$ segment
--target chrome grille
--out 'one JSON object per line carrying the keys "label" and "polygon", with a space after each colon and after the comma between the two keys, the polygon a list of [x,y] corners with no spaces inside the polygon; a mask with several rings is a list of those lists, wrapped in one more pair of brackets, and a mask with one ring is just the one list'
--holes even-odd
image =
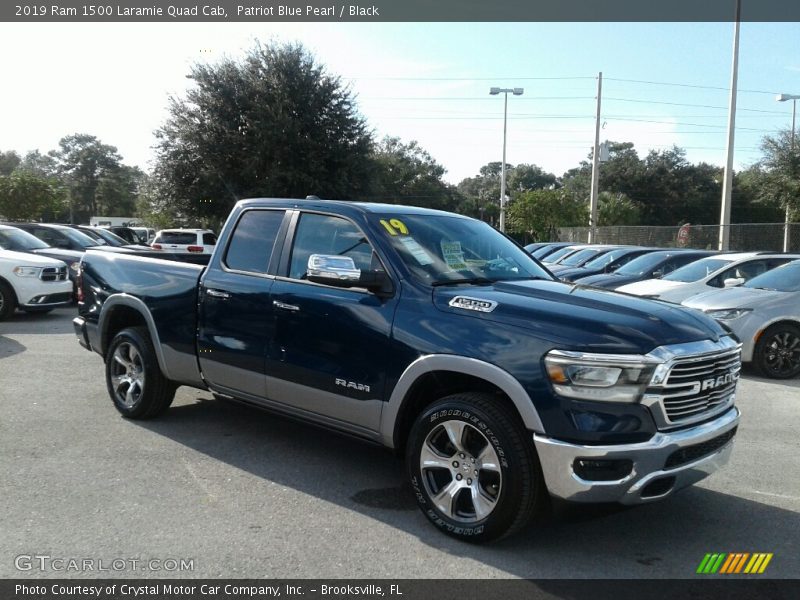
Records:
{"label": "chrome grille", "polygon": [[65,266],[63,267],[47,267],[43,268],[39,276],[42,281],[64,281],[68,278],[67,271],[67,267]]}
{"label": "chrome grille", "polygon": [[661,392],[665,415],[670,423],[679,423],[686,420],[696,420],[714,412],[718,409],[729,404],[735,389],[741,367],[739,348],[707,356],[678,359],[671,369]]}

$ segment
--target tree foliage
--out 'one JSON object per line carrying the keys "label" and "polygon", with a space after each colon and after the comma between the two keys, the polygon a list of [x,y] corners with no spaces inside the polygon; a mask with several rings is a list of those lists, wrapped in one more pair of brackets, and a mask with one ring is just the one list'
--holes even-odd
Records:
{"label": "tree foliage", "polygon": [[0,215],[7,219],[20,221],[24,220],[39,219],[43,215],[56,213],[60,209],[63,197],[57,182],[22,170],[16,170],[9,175],[0,177]]}
{"label": "tree foliage", "polygon": [[369,186],[369,195],[366,199],[394,203],[415,205],[453,211],[458,209],[462,199],[457,190],[452,186],[444,182],[442,178],[446,170],[438,163],[415,141],[405,144],[397,137],[386,137],[377,146],[371,158],[373,165],[372,173],[373,178]]}
{"label": "tree foliage", "polygon": [[588,205],[562,189],[554,190],[536,190],[520,193],[508,207],[508,228],[510,232],[526,235],[535,240],[545,240],[556,239],[557,228],[587,225],[588,219]]}
{"label": "tree foliage", "polygon": [[618,226],[635,225],[639,224],[641,216],[641,210],[639,205],[623,194],[613,194],[609,192],[603,192],[598,195],[598,214],[597,216],[598,226]]}
{"label": "tree foliage", "polygon": [[304,197],[310,194],[332,198],[356,198],[365,193],[370,179],[369,158],[372,142],[365,120],[357,113],[351,91],[337,77],[330,74],[299,44],[257,43],[241,61],[226,59],[214,65],[196,64],[188,77],[195,82],[184,99],[170,98],[168,121],[158,130],[156,174],[164,183],[164,190],[181,211],[202,216],[226,217],[235,200],[249,196]]}

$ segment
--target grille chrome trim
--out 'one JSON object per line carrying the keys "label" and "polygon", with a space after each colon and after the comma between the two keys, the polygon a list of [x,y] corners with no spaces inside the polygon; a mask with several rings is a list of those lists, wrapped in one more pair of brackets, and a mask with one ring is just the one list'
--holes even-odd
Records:
{"label": "grille chrome trim", "polygon": [[39,275],[39,279],[46,282],[63,281],[67,280],[67,266],[62,267],[43,267]]}
{"label": "grille chrome trim", "polygon": [[728,410],[734,404],[736,387],[741,367],[741,345],[728,338],[723,338],[718,342],[709,341],[675,346],[666,346],[655,349],[651,354],[663,360],[641,402],[650,409],[659,430],[675,429],[709,419]]}

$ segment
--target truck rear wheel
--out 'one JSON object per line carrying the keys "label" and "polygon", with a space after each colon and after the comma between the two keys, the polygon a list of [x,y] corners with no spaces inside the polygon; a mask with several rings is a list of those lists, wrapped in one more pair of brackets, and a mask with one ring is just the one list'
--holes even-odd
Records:
{"label": "truck rear wheel", "polygon": [[413,425],[407,447],[407,466],[409,478],[420,508],[433,524],[447,534],[465,541],[484,542],[507,536],[522,528],[545,503],[546,493],[540,466],[531,440],[517,414],[488,393],[460,393],[440,399],[426,408]]}
{"label": "truck rear wheel", "polygon": [[113,339],[106,355],[106,380],[108,392],[116,407],[124,417],[134,419],[148,419],[159,415],[168,409],[173,400],[177,386],[163,376],[159,366],[153,345],[146,327],[132,327],[120,331]]}

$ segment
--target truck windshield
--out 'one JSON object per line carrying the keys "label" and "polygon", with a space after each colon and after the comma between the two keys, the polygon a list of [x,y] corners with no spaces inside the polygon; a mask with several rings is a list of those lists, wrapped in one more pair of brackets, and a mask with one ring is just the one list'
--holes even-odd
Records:
{"label": "truck windshield", "polygon": [[414,277],[428,285],[442,285],[464,283],[490,283],[502,280],[543,279],[552,280],[551,276],[543,269],[522,249],[484,222],[456,216],[406,215],[373,215],[375,224],[395,250]]}

